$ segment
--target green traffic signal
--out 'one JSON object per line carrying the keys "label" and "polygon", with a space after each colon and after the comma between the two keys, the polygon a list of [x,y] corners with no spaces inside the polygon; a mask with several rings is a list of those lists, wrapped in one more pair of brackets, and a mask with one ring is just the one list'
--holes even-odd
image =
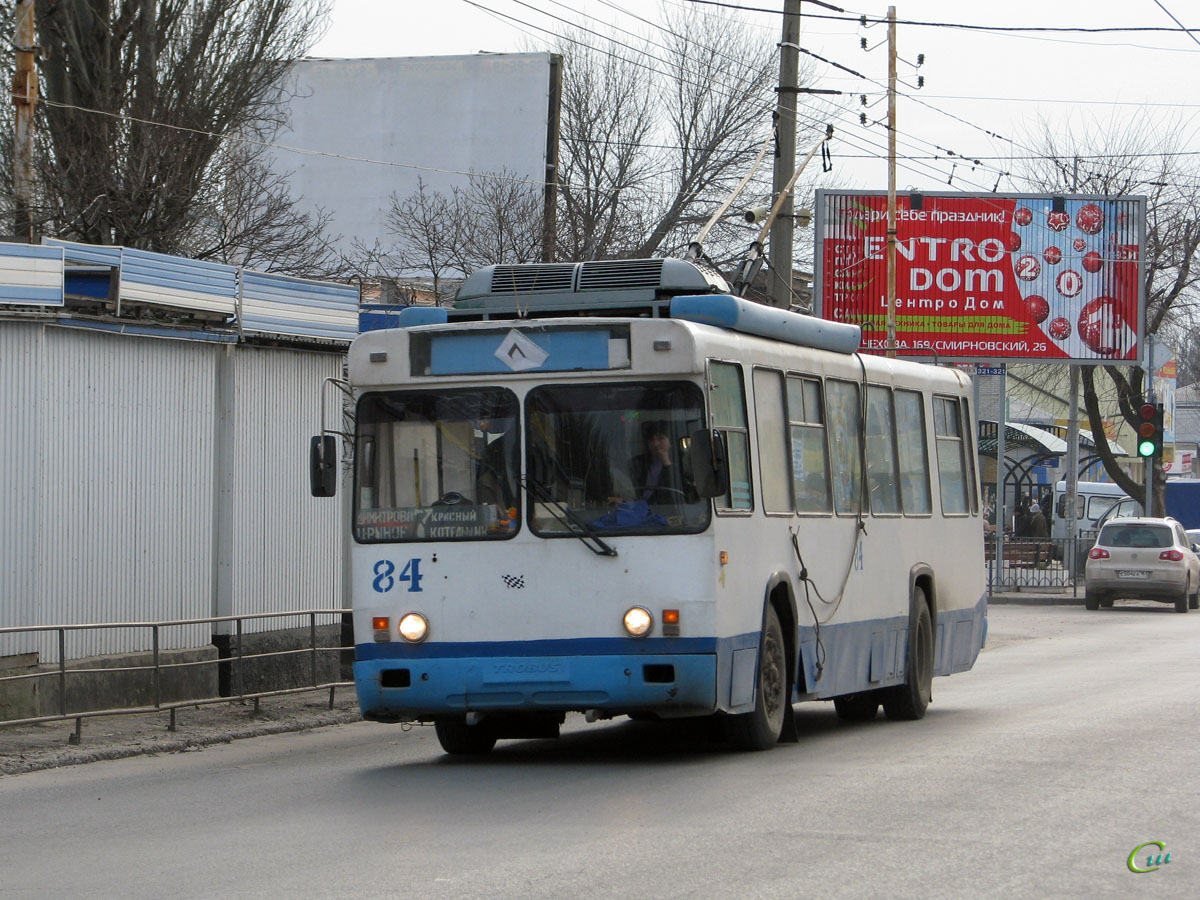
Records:
{"label": "green traffic signal", "polygon": [[1141,422],[1137,429],[1138,437],[1137,452],[1139,457],[1150,458],[1160,455],[1162,451],[1163,441],[1163,414],[1161,404],[1157,405],[1146,403],[1139,408],[1138,413]]}

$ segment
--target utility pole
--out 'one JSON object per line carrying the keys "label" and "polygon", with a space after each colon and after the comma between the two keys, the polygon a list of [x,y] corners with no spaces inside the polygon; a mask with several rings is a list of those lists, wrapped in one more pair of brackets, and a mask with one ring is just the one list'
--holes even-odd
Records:
{"label": "utility pole", "polygon": [[896,9],[891,5],[888,9],[888,188],[886,230],[887,317],[886,356],[893,359],[896,355],[896,249],[897,235],[896,212],[896,95],[897,69],[896,26]]}
{"label": "utility pole", "polygon": [[34,23],[34,0],[20,0],[15,7],[14,38],[16,54],[12,91],[12,98],[15,108],[13,187],[15,203],[14,222],[14,233],[17,240],[32,243],[34,238],[31,210],[33,203],[33,164],[32,160],[34,111],[38,97],[38,85],[35,65],[36,41]]}
{"label": "utility pole", "polygon": [[[776,199],[786,190],[792,178],[795,166],[796,140],[796,111],[798,87],[799,39],[801,0],[785,0],[780,51],[780,70],[776,114],[777,154],[775,160],[773,179],[773,191]],[[771,228],[770,235],[770,272],[768,294],[771,305],[787,309],[792,303],[793,239],[794,229],[793,198],[789,192]]]}

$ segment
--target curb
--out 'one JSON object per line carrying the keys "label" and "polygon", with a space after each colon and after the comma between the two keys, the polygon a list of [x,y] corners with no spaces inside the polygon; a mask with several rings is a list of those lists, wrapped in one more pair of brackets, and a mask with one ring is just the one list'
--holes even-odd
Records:
{"label": "curb", "polygon": [[1015,592],[1006,592],[990,595],[987,601],[989,605],[1069,605],[1083,606],[1083,596],[1074,596],[1070,594],[1056,594],[1052,595]]}
{"label": "curb", "polygon": [[0,758],[0,777],[106,760],[122,759],[142,755],[185,752],[241,739],[286,733],[294,733],[329,726],[353,723],[362,720],[361,713],[355,708],[308,716],[299,721],[274,722],[217,730],[189,737],[149,738],[91,748],[81,745],[58,745],[52,748],[31,749],[28,754],[19,754]]}

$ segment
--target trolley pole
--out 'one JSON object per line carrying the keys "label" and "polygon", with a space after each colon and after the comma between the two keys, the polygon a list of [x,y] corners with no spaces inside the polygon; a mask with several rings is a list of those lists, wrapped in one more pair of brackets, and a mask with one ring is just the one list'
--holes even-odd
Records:
{"label": "trolley pole", "polygon": [[[785,0],[780,51],[780,76],[777,90],[776,127],[777,152],[774,165],[773,188],[774,196],[778,198],[790,183],[795,166],[796,142],[796,111],[798,87],[799,43],[801,0]],[[791,306],[794,234],[793,198],[789,192],[770,230],[770,273],[768,292],[771,305],[786,309]]]}

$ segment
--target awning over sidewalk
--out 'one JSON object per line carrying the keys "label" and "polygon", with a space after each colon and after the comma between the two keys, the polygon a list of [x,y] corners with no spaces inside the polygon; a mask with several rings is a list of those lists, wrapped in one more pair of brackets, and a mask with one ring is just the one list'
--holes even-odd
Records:
{"label": "awning over sidewalk", "polygon": [[[1029,449],[1040,455],[1053,456],[1064,455],[1067,451],[1067,442],[1050,432],[1035,426],[1012,422],[1007,422],[1005,432],[1006,452],[1019,448]],[[997,449],[998,423],[991,420],[980,420],[978,442],[980,454],[995,456]]]}

